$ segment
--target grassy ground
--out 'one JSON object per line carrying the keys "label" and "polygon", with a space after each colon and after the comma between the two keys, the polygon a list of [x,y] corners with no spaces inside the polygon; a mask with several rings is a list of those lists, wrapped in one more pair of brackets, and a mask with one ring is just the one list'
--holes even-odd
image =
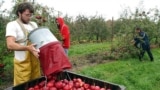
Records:
{"label": "grassy ground", "polygon": [[87,76],[96,78],[107,81],[122,85],[124,85],[126,88],[126,90],[160,90],[160,72],[159,68],[160,64],[160,58],[159,53],[160,55],[160,49],[155,49],[152,51],[154,56],[155,60],[154,62],[149,61],[147,54],[145,54],[144,60],[145,61],[141,62],[137,59],[132,59],[132,58],[125,60],[118,60],[113,62],[105,63],[93,66],[89,66],[79,70],[79,71],[76,72]]}
{"label": "grassy ground", "polygon": [[78,56],[82,56],[97,52],[102,51],[100,52],[108,50],[110,46],[110,43],[105,42],[103,43],[93,43],[79,44],[71,46],[71,48],[69,50],[69,57],[75,56],[74,57]]}

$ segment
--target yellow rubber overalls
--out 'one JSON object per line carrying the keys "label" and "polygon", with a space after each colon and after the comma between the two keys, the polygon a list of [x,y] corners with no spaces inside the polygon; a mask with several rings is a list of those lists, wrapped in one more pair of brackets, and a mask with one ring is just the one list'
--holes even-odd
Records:
{"label": "yellow rubber overalls", "polygon": [[[24,61],[22,61],[16,60],[14,57],[14,86],[15,86],[22,83],[38,78],[41,76],[40,64],[38,59],[30,52],[28,51],[24,51],[26,52],[26,56]],[[17,19],[18,20],[16,20],[21,27],[26,37],[27,37],[28,33],[21,22]],[[27,40],[24,41],[28,44],[26,45],[32,44]],[[32,24],[31,26],[33,26]]]}

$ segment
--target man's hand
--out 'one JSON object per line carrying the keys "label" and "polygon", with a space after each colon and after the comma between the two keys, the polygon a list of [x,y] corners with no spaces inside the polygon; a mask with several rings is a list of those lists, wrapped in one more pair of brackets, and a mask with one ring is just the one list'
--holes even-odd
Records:
{"label": "man's hand", "polygon": [[135,41],[133,40],[131,40],[131,44],[134,45],[135,43]]}
{"label": "man's hand", "polygon": [[30,44],[32,45],[28,45],[27,48],[36,58],[39,58],[39,51],[40,53],[39,49],[36,49],[35,46],[37,44]]}

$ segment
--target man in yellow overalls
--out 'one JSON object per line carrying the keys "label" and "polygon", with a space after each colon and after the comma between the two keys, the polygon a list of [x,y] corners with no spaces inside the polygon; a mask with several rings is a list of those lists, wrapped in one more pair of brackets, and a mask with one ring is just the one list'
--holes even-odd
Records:
{"label": "man in yellow overalls", "polygon": [[27,37],[28,33],[32,31],[33,29],[38,27],[36,23],[31,21],[31,17],[34,11],[33,7],[30,3],[26,2],[24,2],[19,4],[16,11],[16,15],[18,16],[17,20],[12,21],[7,24],[6,29],[6,36],[7,48],[11,50],[14,50],[14,86],[15,86],[22,83],[26,82],[33,79],[38,78],[41,76],[40,64],[38,59],[39,55],[39,50],[34,47],[36,45],[34,44],[29,44]]}

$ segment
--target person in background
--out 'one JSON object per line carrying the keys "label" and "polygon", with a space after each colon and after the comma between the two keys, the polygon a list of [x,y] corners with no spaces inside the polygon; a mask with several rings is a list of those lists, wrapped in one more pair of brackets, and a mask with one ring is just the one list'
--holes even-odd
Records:
{"label": "person in background", "polygon": [[68,54],[68,50],[70,47],[70,33],[69,28],[65,23],[63,18],[59,17],[57,19],[56,17],[56,21],[55,19],[57,25],[57,29],[58,28],[61,35],[62,41],[62,45],[67,56]]}
{"label": "person in background", "polygon": [[32,5],[28,2],[23,2],[18,5],[16,11],[17,19],[8,23],[6,27],[6,38],[7,48],[11,50],[14,50],[14,86],[15,86],[22,83],[32,80],[41,76],[40,64],[38,60],[39,54],[39,49],[38,51],[35,47],[35,44],[31,44],[27,39],[27,35],[33,30],[39,26],[35,23],[36,22],[30,21],[33,13],[34,13],[34,9]]}
{"label": "person in background", "polygon": [[151,61],[155,61],[154,60],[152,53],[150,49],[150,45],[149,41],[148,36],[145,32],[140,29],[142,28],[137,27],[135,30],[135,31],[137,35],[134,39],[135,43],[134,42],[135,47],[139,48],[140,50],[140,52],[138,56],[139,56],[139,60],[142,61],[142,59],[145,53],[146,50]]}

